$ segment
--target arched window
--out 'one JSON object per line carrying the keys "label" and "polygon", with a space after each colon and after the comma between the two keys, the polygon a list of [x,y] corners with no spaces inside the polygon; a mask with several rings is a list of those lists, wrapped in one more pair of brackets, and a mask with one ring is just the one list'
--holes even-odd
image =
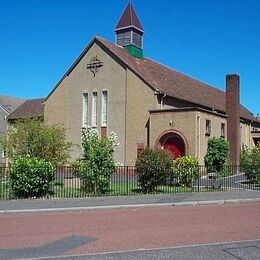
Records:
{"label": "arched window", "polygon": [[97,127],[97,116],[98,106],[97,93],[98,92],[94,91],[92,93],[92,127]]}
{"label": "arched window", "polygon": [[103,92],[102,90],[102,105],[101,114],[102,112],[101,117],[101,125],[102,127],[106,127],[108,122],[108,93],[105,89]]}
{"label": "arched window", "polygon": [[83,93],[83,113],[82,122],[82,126],[85,127],[88,125],[88,93]]}

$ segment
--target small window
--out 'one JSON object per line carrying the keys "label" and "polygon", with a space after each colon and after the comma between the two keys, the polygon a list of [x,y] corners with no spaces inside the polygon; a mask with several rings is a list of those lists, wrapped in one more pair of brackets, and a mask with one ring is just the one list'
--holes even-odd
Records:
{"label": "small window", "polygon": [[225,137],[225,124],[223,123],[221,123],[221,137]]}
{"label": "small window", "polygon": [[102,91],[102,113],[101,118],[102,122],[102,126],[107,126],[108,112],[108,96],[107,91]]}
{"label": "small window", "polygon": [[212,134],[211,133],[211,121],[210,120],[206,120],[206,130],[205,134],[208,135]]}
{"label": "small window", "polygon": [[88,93],[84,93],[83,96],[83,113],[82,124],[85,128],[88,124]]}
{"label": "small window", "polygon": [[97,98],[97,92],[93,92],[92,95],[92,127],[97,127],[97,105],[98,107]]}

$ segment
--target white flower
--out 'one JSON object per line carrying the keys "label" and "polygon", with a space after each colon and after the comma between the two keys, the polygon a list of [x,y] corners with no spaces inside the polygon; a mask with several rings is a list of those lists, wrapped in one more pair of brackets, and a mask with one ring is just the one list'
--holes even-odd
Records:
{"label": "white flower", "polygon": [[117,162],[115,163],[116,167],[121,166],[123,166],[123,163],[119,162]]}
{"label": "white flower", "polygon": [[111,132],[109,138],[109,139],[113,145],[114,148],[120,144],[121,143],[117,142],[118,136],[115,132]]}

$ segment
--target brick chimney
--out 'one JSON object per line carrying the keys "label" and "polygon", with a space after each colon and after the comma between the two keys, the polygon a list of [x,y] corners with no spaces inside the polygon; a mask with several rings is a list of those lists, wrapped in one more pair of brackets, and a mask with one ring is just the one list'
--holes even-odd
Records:
{"label": "brick chimney", "polygon": [[230,155],[232,162],[233,165],[240,165],[240,109],[240,104],[239,75],[235,74],[228,74],[230,75],[226,75],[226,102],[227,124],[227,139],[230,145]]}

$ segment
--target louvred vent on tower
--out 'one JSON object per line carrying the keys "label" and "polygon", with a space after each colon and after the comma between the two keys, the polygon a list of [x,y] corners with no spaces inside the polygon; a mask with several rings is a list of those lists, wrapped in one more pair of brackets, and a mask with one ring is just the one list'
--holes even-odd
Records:
{"label": "louvred vent on tower", "polygon": [[140,58],[143,58],[142,41],[143,32],[143,28],[137,16],[131,3],[129,3],[126,8],[121,17],[115,29],[116,35],[116,44],[123,47],[127,50],[130,55]]}

